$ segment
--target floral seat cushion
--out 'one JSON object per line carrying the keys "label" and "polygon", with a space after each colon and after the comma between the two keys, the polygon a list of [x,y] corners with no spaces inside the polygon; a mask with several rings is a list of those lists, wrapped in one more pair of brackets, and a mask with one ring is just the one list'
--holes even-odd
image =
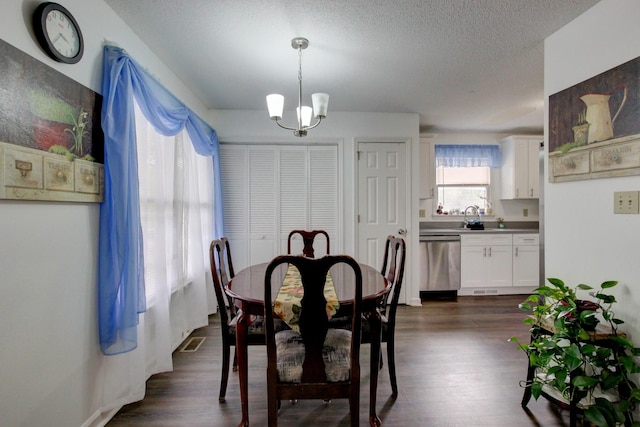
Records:
{"label": "floral seat cushion", "polygon": [[[278,378],[280,382],[293,383],[301,383],[302,370],[305,354],[305,350],[301,335],[292,330],[285,330],[275,334]],[[343,329],[329,329],[324,342],[323,357],[328,382],[337,382],[350,380],[350,358],[351,332]]]}

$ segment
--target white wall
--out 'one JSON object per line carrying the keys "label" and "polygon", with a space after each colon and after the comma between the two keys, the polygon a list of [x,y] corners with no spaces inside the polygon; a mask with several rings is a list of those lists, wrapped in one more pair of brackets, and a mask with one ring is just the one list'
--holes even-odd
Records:
{"label": "white wall", "polygon": [[[617,280],[621,283],[613,290],[619,302],[617,314],[627,322],[620,328],[631,334],[636,343],[640,343],[640,263],[637,258],[640,253],[640,215],[613,215],[613,191],[640,191],[640,177],[611,178],[552,184],[545,175],[545,233],[546,251],[545,264],[547,277],[557,277],[572,285],[584,283],[596,286],[606,280]],[[548,38],[545,43],[545,97],[549,96],[630,60],[640,56],[640,28],[637,24],[637,18],[640,14],[640,1],[604,0]],[[545,123],[545,134],[548,134],[548,102]]]}
{"label": "white wall", "polygon": [[[97,248],[99,204],[0,201],[0,343],[0,426],[80,426],[93,416],[100,405],[104,380],[100,375],[105,359],[100,353],[97,334],[96,307]],[[37,45],[31,29],[31,14],[40,1],[26,0],[3,1],[0,17],[0,38],[89,88],[99,92],[102,69],[102,47],[105,39],[113,41],[125,49],[141,64],[148,67],[164,85],[204,118],[206,110],[193,94],[171,73],[101,0],[65,0],[64,4],[75,16],[82,28],[85,41],[84,58],[76,65],[59,64],[48,58]]]}

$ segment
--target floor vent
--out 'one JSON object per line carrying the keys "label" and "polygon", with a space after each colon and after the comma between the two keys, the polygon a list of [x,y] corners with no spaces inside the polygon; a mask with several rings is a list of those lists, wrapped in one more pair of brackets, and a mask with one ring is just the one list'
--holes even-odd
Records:
{"label": "floor vent", "polygon": [[197,351],[203,342],[205,341],[206,337],[192,337],[187,340],[180,350],[180,352],[193,352]]}
{"label": "floor vent", "polygon": [[487,289],[486,294],[496,294],[497,296],[498,292],[497,289],[491,289],[493,290],[488,290]]}
{"label": "floor vent", "polygon": [[483,290],[474,290],[473,293],[475,295],[484,295],[485,293],[485,291]]}

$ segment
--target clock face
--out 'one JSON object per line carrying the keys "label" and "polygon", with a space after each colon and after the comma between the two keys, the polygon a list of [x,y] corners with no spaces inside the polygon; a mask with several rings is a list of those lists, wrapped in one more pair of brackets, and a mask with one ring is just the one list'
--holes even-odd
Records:
{"label": "clock face", "polygon": [[80,50],[80,42],[78,30],[69,17],[59,10],[51,10],[46,16],[45,31],[54,49],[66,58],[74,58]]}
{"label": "clock face", "polygon": [[82,58],[84,45],[81,31],[78,24],[70,12],[65,8],[59,4],[51,2],[44,2],[37,7],[33,15],[33,23],[35,35],[39,43],[47,54],[56,61],[71,64],[77,63]]}

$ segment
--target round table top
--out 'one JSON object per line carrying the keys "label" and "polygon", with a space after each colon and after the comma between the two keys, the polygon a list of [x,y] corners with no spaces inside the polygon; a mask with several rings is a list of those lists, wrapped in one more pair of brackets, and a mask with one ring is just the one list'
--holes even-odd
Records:
{"label": "round table top", "polygon": [[[232,299],[259,305],[264,305],[264,280],[267,267],[269,263],[263,263],[250,266],[238,272],[231,280],[226,291]],[[362,288],[363,302],[369,300],[375,300],[386,294],[389,290],[387,281],[381,273],[373,267],[363,264],[359,264],[362,274]],[[352,301],[354,293],[354,275],[350,267],[344,264],[337,264],[331,267],[330,271],[341,306]],[[272,298],[276,296],[285,275],[287,264],[281,264],[274,272],[272,276]]]}

